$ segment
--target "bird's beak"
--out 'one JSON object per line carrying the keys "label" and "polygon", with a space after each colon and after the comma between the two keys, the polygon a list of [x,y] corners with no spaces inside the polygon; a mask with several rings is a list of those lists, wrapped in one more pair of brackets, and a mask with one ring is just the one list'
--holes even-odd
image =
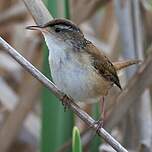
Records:
{"label": "bird's beak", "polygon": [[31,30],[37,30],[43,32],[47,31],[45,30],[47,29],[42,26],[27,26],[26,29]]}

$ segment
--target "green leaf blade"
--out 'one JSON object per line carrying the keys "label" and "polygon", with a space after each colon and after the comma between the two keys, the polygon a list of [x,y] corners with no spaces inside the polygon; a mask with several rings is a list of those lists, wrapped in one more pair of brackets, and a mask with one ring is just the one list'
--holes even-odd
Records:
{"label": "green leaf blade", "polygon": [[82,146],[81,142],[80,135],[79,131],[77,127],[75,127],[73,128],[73,132],[72,145],[72,152],[82,152]]}

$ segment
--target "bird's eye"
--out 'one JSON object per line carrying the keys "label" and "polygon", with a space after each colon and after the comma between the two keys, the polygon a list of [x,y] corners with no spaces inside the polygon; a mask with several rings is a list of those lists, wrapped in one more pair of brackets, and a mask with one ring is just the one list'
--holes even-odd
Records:
{"label": "bird's eye", "polygon": [[55,28],[55,32],[57,33],[61,31],[61,29],[59,28]]}

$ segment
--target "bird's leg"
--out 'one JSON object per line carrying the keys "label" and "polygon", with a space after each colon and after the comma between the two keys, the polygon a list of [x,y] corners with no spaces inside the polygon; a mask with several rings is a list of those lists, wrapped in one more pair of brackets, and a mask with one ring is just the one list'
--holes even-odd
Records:
{"label": "bird's leg", "polygon": [[99,120],[95,122],[97,124],[97,128],[96,131],[99,136],[100,127],[101,128],[102,128],[104,124],[105,112],[105,104],[104,97],[101,97],[100,100],[99,104],[101,105],[101,116]]}
{"label": "bird's leg", "polygon": [[100,101],[101,107],[101,119],[103,123],[102,128],[104,124],[105,114],[105,100],[104,95],[103,98],[102,96],[100,100],[102,101]]}
{"label": "bird's leg", "polygon": [[69,97],[66,95],[65,95],[60,99],[62,102],[63,107],[64,105],[64,110],[65,112],[67,108],[68,110],[69,106]]}

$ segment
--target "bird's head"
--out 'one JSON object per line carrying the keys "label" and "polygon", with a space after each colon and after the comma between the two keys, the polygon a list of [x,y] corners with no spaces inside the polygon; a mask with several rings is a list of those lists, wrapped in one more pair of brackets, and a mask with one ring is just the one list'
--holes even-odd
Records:
{"label": "bird's head", "polygon": [[44,36],[45,37],[50,38],[56,41],[63,42],[63,41],[67,43],[67,42],[73,44],[78,42],[76,41],[80,42],[84,40],[84,36],[82,32],[79,28],[79,27],[74,24],[74,23],[69,20],[65,19],[54,19],[43,25],[33,26],[28,26],[27,29],[34,30],[38,30],[42,32]]}

